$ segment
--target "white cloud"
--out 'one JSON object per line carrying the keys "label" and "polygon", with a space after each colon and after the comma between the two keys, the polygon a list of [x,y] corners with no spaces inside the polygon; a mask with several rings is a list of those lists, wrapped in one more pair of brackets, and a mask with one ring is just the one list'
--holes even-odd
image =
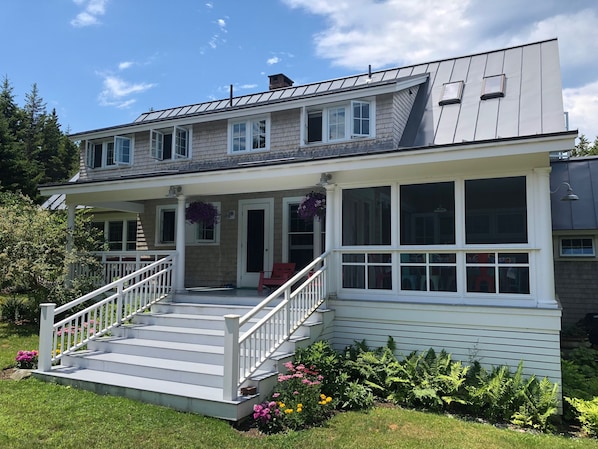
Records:
{"label": "white cloud", "polygon": [[585,134],[588,139],[592,142],[598,135],[598,80],[591,83],[577,88],[567,88],[563,90],[564,108],[569,114],[569,127],[572,129],[578,129],[581,134]]}
{"label": "white cloud", "polygon": [[268,65],[273,65],[278,63],[282,61],[281,60],[279,57],[271,57],[266,61]]}
{"label": "white cloud", "polygon": [[76,5],[84,7],[84,10],[81,12],[70,22],[73,27],[85,27],[100,24],[99,16],[103,16],[106,11],[106,5],[109,0],[73,0]]}
{"label": "white cloud", "polygon": [[101,106],[111,106],[119,108],[125,108],[133,104],[137,100],[133,98],[127,98],[135,94],[140,94],[156,86],[155,84],[149,83],[131,83],[111,74],[104,74],[103,89],[98,98]]}
{"label": "white cloud", "polygon": [[125,70],[133,66],[134,64],[134,62],[130,61],[124,61],[120,63],[119,64],[118,66],[119,70]]}
{"label": "white cloud", "polygon": [[217,23],[220,28],[224,30],[226,27],[226,23],[224,19],[218,19]]}
{"label": "white cloud", "polygon": [[370,64],[375,68],[411,64],[518,45],[557,37],[559,41],[565,108],[569,113],[571,128],[577,128],[588,137],[598,135],[598,59],[593,57],[598,51],[598,5],[595,0],[576,0],[572,3],[558,0],[543,0],[539,2],[528,2],[523,8],[520,0],[503,0],[497,3],[484,0],[342,0],[283,0],[287,5],[323,17],[326,27],[313,36],[316,55],[337,66],[362,71]]}

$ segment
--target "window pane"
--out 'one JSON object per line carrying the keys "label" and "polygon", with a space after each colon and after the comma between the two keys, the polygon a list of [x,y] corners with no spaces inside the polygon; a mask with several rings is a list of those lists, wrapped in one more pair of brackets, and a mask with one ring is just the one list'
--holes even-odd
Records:
{"label": "window pane", "polygon": [[345,107],[339,108],[333,108],[328,110],[328,126],[329,140],[333,140],[344,139],[346,134],[345,131]]}
{"label": "window pane", "polygon": [[172,135],[173,134],[169,133],[163,135],[163,159],[166,160],[172,159]]}
{"label": "window pane", "polygon": [[102,152],[103,144],[99,143],[101,144],[95,144],[93,148],[93,168],[101,167],[102,165]]}
{"label": "window pane", "polygon": [[126,250],[136,250],[137,227],[137,222],[134,220],[131,220],[127,221],[127,235]]}
{"label": "window pane", "polygon": [[176,132],[175,152],[177,157],[186,158],[188,155],[188,141],[187,143],[188,135],[187,130],[181,128],[177,128],[175,134]]}
{"label": "window pane", "polygon": [[175,210],[162,210],[161,213],[162,217],[161,224],[161,228],[160,243],[171,243],[175,241]]}
{"label": "window pane", "polygon": [[455,229],[454,220],[455,214],[454,183],[450,182],[425,184],[405,185],[400,187],[401,215],[401,244],[408,245],[424,245],[455,244]]}
{"label": "window pane", "polygon": [[390,266],[373,266],[369,265],[368,268],[368,289],[375,289],[392,290],[392,270]]}
{"label": "window pane", "polygon": [[344,246],[361,245],[389,245],[391,241],[391,228],[390,224],[391,206],[391,190],[389,186],[342,190],[342,241]]}
{"label": "window pane", "polygon": [[308,121],[307,140],[309,142],[322,142],[322,111],[312,111],[308,112],[308,116],[307,121]]}
{"label": "window pane", "polygon": [[527,243],[526,186],[526,177],[521,177],[469,180],[465,182],[465,197],[466,243],[475,244]]}
{"label": "window pane", "polygon": [[266,120],[253,121],[252,125],[252,149],[261,149],[266,148]]}
{"label": "window pane", "polygon": [[401,266],[401,290],[426,290],[426,267],[417,267]]}
{"label": "window pane", "polygon": [[357,101],[359,102],[353,102],[353,134],[358,135],[369,135],[370,129],[370,120],[369,103],[365,102]]}
{"label": "window pane", "polygon": [[529,267],[499,267],[499,293],[521,293],[528,294],[530,293],[529,280]]}
{"label": "window pane", "polygon": [[116,164],[115,163],[114,143],[109,141],[106,145],[107,156],[106,159],[106,163],[108,166]]}
{"label": "window pane", "polygon": [[365,289],[365,266],[360,266],[344,265],[342,269],[343,288],[352,288]]}
{"label": "window pane", "polygon": [[109,250],[114,251],[123,251],[123,226],[124,225],[122,221],[110,221],[108,224],[108,240]]}
{"label": "window pane", "polygon": [[241,151],[245,151],[245,143],[246,127],[245,123],[236,123],[238,124],[233,124],[232,129],[232,151],[235,152]]}

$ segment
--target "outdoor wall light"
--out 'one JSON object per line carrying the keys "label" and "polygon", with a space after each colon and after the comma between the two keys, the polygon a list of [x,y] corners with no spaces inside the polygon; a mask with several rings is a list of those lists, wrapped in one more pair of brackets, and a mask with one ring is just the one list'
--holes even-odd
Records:
{"label": "outdoor wall light", "polygon": [[319,182],[315,185],[322,187],[324,187],[328,185],[332,178],[332,174],[328,173],[322,173]]}
{"label": "outdoor wall light", "polygon": [[166,196],[168,198],[175,198],[183,194],[183,190],[182,186],[179,185],[175,186],[174,185],[169,187],[169,190]]}
{"label": "outdoor wall light", "polygon": [[575,201],[579,199],[578,195],[575,194],[571,186],[568,182],[562,182],[555,190],[550,192],[552,194],[556,193],[563,185],[567,188],[567,192],[561,199],[561,201]]}

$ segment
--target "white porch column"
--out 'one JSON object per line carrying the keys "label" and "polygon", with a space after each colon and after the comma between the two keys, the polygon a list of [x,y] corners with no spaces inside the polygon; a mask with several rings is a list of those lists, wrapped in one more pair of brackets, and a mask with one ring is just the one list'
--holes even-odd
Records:
{"label": "white porch column", "polygon": [[177,257],[175,277],[175,283],[174,287],[175,291],[183,291],[185,288],[185,268],[186,264],[185,255],[185,244],[186,240],[185,231],[185,219],[186,197],[182,195],[177,196],[176,231],[176,245]]}
{"label": "white porch column", "polygon": [[[324,186],[326,190],[326,216],[325,239],[325,248],[327,252],[334,248],[336,239],[334,234],[335,224],[340,212],[337,211],[336,196],[336,184],[331,183]],[[338,266],[337,261],[337,254],[331,253],[328,259],[327,288],[327,293],[336,295],[337,287],[336,283]]]}
{"label": "white porch column", "polygon": [[535,226],[532,230],[536,247],[541,248],[535,259],[536,263],[536,283],[538,295],[538,306],[549,308],[554,308],[558,307],[556,299],[554,279],[554,261],[552,231],[551,206],[550,193],[550,167],[534,169],[534,179],[532,193],[531,198],[533,207],[527,207],[534,215],[533,222]]}

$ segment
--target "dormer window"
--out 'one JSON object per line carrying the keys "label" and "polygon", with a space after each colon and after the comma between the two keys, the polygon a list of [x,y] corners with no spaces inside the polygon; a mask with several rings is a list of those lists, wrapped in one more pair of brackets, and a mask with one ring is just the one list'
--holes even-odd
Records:
{"label": "dormer window", "polygon": [[156,130],[151,130],[150,135],[150,156],[155,159],[162,160],[185,159],[189,158],[190,152],[190,131],[184,127],[173,127]]}
{"label": "dormer window", "polygon": [[229,135],[228,142],[230,154],[235,154],[256,151],[264,151],[269,150],[270,136],[270,117],[257,117],[239,121],[233,121],[229,122]]}
{"label": "dormer window", "polygon": [[506,80],[504,73],[499,75],[484,77],[481,95],[481,100],[504,97],[505,93],[505,78]]}
{"label": "dormer window", "polygon": [[463,81],[457,81],[443,84],[442,92],[439,103],[440,106],[451,104],[461,103],[462,95],[463,91],[464,83]]}
{"label": "dormer window", "polygon": [[133,149],[133,139],[125,136],[115,136],[114,138],[87,142],[86,155],[86,165],[90,168],[106,168],[115,167],[121,165],[131,165]]}
{"label": "dormer window", "polygon": [[315,143],[329,143],[347,140],[353,138],[372,137],[375,129],[374,122],[374,101],[354,100],[353,101],[325,106],[318,106],[306,108],[304,141],[308,144]]}

